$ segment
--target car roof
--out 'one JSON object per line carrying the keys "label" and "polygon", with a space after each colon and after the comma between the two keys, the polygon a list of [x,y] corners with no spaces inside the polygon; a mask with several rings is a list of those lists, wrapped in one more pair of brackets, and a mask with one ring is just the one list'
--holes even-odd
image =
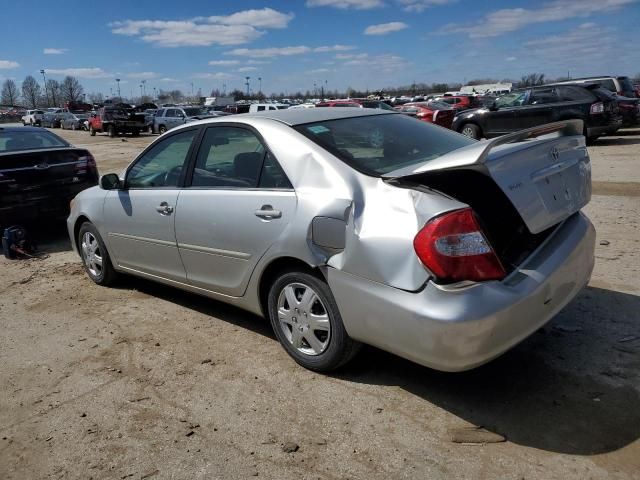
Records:
{"label": "car roof", "polygon": [[[251,118],[267,118],[281,122],[291,126],[301,125],[302,124],[355,117],[360,117],[376,115],[400,114],[401,113],[388,110],[358,109],[321,108],[321,109],[308,108],[300,109],[273,110],[255,113],[237,115],[246,119]],[[222,117],[228,120],[229,117]]]}
{"label": "car roof", "polygon": [[0,126],[0,132],[10,132],[17,131],[22,132],[39,131],[43,131],[43,128],[39,127],[24,126],[16,127],[12,127]]}

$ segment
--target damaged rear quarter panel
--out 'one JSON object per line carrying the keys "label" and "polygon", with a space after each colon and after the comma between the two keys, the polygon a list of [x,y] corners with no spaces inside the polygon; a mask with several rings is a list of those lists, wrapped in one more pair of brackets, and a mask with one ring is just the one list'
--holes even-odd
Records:
{"label": "damaged rear quarter panel", "polygon": [[[327,266],[383,284],[410,291],[418,291],[431,276],[416,256],[413,246],[413,238],[429,219],[448,211],[463,208],[467,205],[426,189],[417,190],[394,186],[379,178],[367,176],[355,170],[290,127],[277,122],[265,120],[259,127],[270,149],[278,160],[295,188],[298,201],[295,217],[287,234],[274,245],[261,261],[263,265],[280,256],[294,256],[314,266]],[[313,239],[313,224],[316,217],[338,219],[345,223],[344,250],[323,246]]]}

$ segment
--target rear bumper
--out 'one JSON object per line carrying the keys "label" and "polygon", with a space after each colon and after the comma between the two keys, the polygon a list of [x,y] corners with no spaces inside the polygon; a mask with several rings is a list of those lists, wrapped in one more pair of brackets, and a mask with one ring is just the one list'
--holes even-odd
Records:
{"label": "rear bumper", "polygon": [[75,185],[67,190],[58,190],[54,193],[44,193],[31,197],[23,196],[19,203],[5,198],[0,195],[0,225],[7,225],[17,223],[27,223],[37,221],[65,219],[69,214],[70,206],[70,201],[81,191],[96,184],[92,182]]}
{"label": "rear bumper", "polygon": [[408,292],[377,283],[334,269],[328,269],[328,279],[348,333],[353,338],[391,352],[420,364],[443,371],[460,371],[470,369],[487,362],[503,353],[530,335],[547,322],[570,301],[588,283],[594,264],[595,230],[585,215],[578,213],[567,220],[521,267],[502,282],[493,281],[457,289],[444,289],[430,282],[421,292]]}

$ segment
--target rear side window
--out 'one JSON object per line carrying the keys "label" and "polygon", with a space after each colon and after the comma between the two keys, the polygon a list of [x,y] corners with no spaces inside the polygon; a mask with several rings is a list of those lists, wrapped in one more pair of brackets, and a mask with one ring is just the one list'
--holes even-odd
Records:
{"label": "rear side window", "polygon": [[265,110],[265,106],[258,106],[257,109],[257,111],[263,111]]}
{"label": "rear side window", "polygon": [[13,151],[17,151],[63,147],[70,146],[66,142],[46,130],[40,131],[0,131],[0,152]]}
{"label": "rear side window", "polygon": [[579,87],[571,86],[558,86],[556,90],[561,101],[592,101],[596,99],[587,89]]}
{"label": "rear side window", "polygon": [[312,123],[296,126],[295,129],[355,169],[370,176],[379,176],[397,169],[418,165],[475,142],[475,141],[451,131],[447,131],[426,123],[417,121],[409,116],[398,114],[363,116]]}
{"label": "rear side window", "polygon": [[558,103],[559,99],[554,88],[546,88],[544,89],[534,89],[531,93],[529,100],[529,104],[534,105],[548,104],[553,103]]}
{"label": "rear side window", "polygon": [[615,92],[617,91],[616,85],[613,79],[604,79],[600,80],[596,80],[588,82],[590,83],[595,83],[610,91]]}

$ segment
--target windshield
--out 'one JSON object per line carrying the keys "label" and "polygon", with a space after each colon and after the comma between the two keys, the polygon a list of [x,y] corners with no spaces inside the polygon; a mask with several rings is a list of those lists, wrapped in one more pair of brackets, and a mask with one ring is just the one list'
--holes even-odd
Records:
{"label": "windshield", "polygon": [[358,171],[373,176],[379,176],[397,169],[414,165],[418,165],[475,142],[475,141],[451,131],[445,130],[400,114],[390,114],[356,117],[318,122],[296,126],[296,130],[333,154]]}
{"label": "windshield", "polygon": [[46,130],[36,131],[2,131],[0,128],[0,152],[15,151],[51,148],[70,146],[65,141]]}
{"label": "windshield", "polygon": [[201,115],[206,115],[207,113],[203,109],[199,108],[185,108],[183,109],[185,113],[188,117],[189,117]]}

